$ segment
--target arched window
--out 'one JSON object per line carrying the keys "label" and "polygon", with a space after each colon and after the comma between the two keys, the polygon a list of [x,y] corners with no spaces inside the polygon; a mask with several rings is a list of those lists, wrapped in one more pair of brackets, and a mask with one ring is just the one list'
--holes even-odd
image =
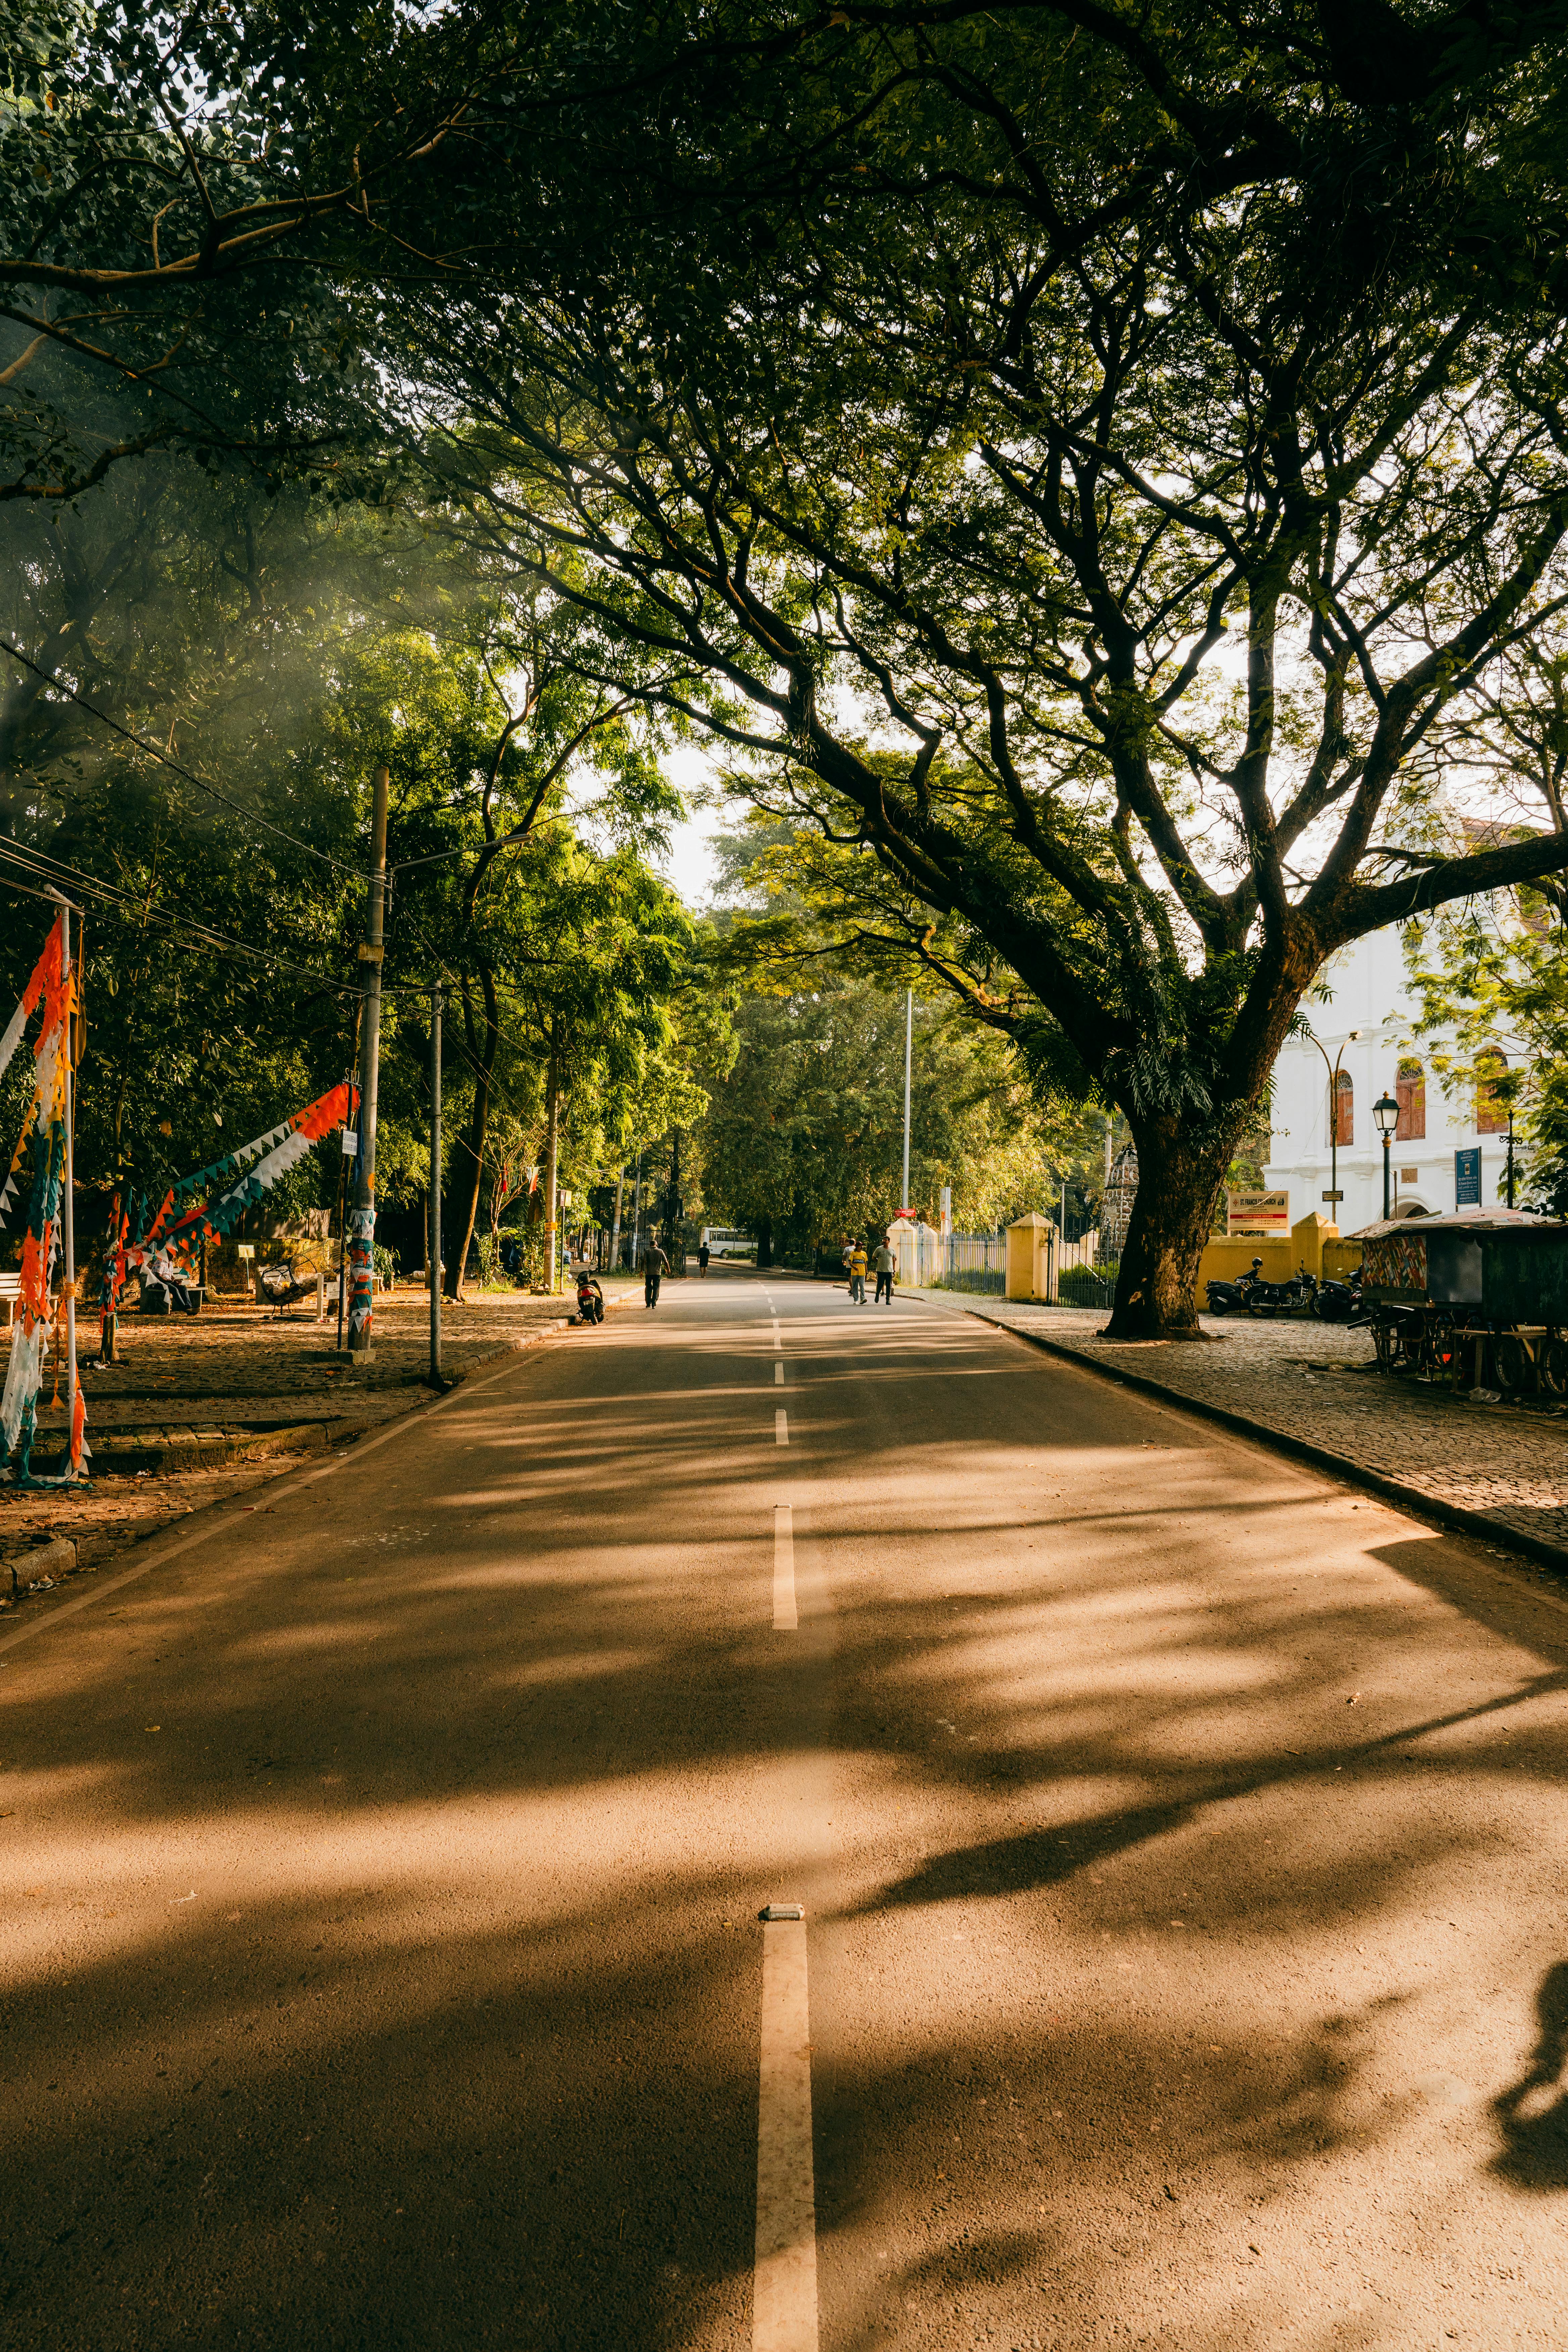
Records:
{"label": "arched window", "polygon": [[1477,1057],[1476,1121],[1478,1132],[1484,1134],[1506,1133],[1509,1126],[1509,1110],[1506,1101],[1500,1097],[1497,1082],[1507,1074],[1507,1057],[1500,1049],[1493,1047],[1486,1050]]}
{"label": "arched window", "polygon": [[1353,1142],[1353,1085],[1351,1074],[1342,1069],[1336,1075],[1332,1118],[1331,1139],[1338,1148],[1350,1147]]}
{"label": "arched window", "polygon": [[1398,1064],[1394,1093],[1398,1107],[1398,1118],[1394,1133],[1395,1140],[1424,1139],[1426,1135],[1426,1112],[1424,1070],[1419,1061],[1405,1059]]}

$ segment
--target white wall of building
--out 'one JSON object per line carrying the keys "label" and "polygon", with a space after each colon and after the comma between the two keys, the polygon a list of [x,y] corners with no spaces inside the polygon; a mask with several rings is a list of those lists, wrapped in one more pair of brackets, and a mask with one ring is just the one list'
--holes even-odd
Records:
{"label": "white wall of building", "polygon": [[[1290,1038],[1276,1064],[1272,1108],[1272,1154],[1264,1174],[1268,1188],[1289,1190],[1291,1222],[1317,1209],[1348,1235],[1382,1215],[1384,1149],[1372,1113],[1376,1099],[1393,1094],[1401,1060],[1419,1060],[1426,1073],[1425,1138],[1395,1139],[1391,1149],[1391,1202],[1432,1213],[1452,1213],[1456,1209],[1455,1151],[1479,1144],[1482,1204],[1490,1205],[1504,1196],[1507,1135],[1478,1132],[1475,1100],[1468,1089],[1447,1097],[1431,1066],[1431,1040],[1399,1043],[1411,1037],[1411,1006],[1399,934],[1389,929],[1363,938],[1330,961],[1321,976],[1332,993],[1328,1002],[1306,1001],[1301,1011],[1332,1062],[1345,1045],[1340,1067],[1351,1075],[1353,1089],[1353,1140],[1338,1150],[1338,1184],[1345,1197],[1338,1211],[1321,1198],[1331,1186],[1329,1074],[1322,1056],[1308,1039]],[[1498,1042],[1511,1062],[1516,1048],[1506,1037]],[[1343,1045],[1350,1031],[1360,1032],[1356,1043]]]}

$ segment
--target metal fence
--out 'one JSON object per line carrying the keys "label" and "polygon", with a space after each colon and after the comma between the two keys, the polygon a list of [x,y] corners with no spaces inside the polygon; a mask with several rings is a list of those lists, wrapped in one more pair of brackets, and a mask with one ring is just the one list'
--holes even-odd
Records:
{"label": "metal fence", "polygon": [[917,1235],[917,1278],[921,1283],[979,1293],[1004,1294],[1005,1284],[1006,1237],[1005,1232],[979,1234],[951,1234],[946,1235],[923,1234]]}
{"label": "metal fence", "polygon": [[1046,1297],[1050,1304],[1109,1309],[1114,1303],[1119,1261],[1099,1257],[1100,1234],[1093,1233],[1079,1243],[1062,1243],[1054,1234],[1048,1255]]}
{"label": "metal fence", "polygon": [[[1002,1296],[1005,1293],[1006,1232],[979,1234],[953,1234],[943,1236],[927,1229],[916,1234],[914,1281],[921,1285]],[[1055,1228],[1049,1235],[1044,1297],[1049,1304],[1110,1308],[1114,1301],[1118,1263],[1099,1258],[1100,1236],[1095,1231],[1078,1241],[1063,1242]]]}

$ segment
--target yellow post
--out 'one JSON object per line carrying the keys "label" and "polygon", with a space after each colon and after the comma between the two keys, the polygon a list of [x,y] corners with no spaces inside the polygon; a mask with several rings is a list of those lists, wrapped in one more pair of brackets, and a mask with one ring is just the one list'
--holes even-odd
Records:
{"label": "yellow post", "polygon": [[1032,1212],[1007,1227],[1005,1295],[1010,1301],[1026,1301],[1037,1297],[1037,1263],[1048,1221],[1037,1213]]}
{"label": "yellow post", "polygon": [[1323,1249],[1326,1243],[1338,1238],[1338,1228],[1314,1211],[1297,1222],[1291,1228],[1291,1244],[1294,1260],[1291,1272],[1301,1266],[1318,1281],[1323,1277]]}

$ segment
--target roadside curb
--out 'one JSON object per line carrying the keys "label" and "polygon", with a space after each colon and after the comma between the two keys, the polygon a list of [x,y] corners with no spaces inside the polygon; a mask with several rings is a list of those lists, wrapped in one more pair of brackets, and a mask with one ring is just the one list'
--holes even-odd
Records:
{"label": "roadside curb", "polygon": [[1519,1530],[1493,1516],[1449,1501],[1355,1462],[1353,1458],[1272,1428],[1224,1407],[1195,1399],[1150,1376],[1107,1363],[1066,1343],[1019,1327],[978,1307],[931,1300],[921,1291],[921,1303],[939,1305],[942,1310],[968,1316],[1111,1384],[1127,1387],[1312,1466],[1456,1531],[1489,1539],[1568,1575],[1568,1549]]}

